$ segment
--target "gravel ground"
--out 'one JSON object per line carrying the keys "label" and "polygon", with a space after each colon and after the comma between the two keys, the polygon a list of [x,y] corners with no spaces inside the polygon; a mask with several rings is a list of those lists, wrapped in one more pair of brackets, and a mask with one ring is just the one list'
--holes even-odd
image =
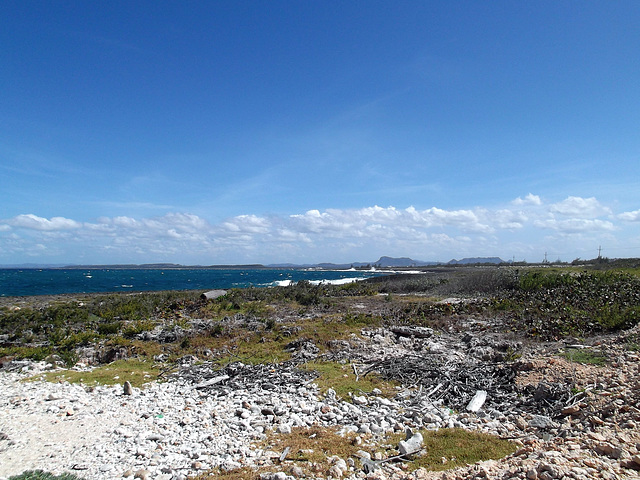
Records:
{"label": "gravel ground", "polygon": [[[232,389],[202,390],[183,380],[152,384],[143,390],[134,389],[133,395],[124,395],[122,385],[90,388],[75,384],[21,381],[47,367],[42,363],[23,364],[19,370],[0,369],[0,480],[36,467],[55,473],[71,472],[88,479],[138,478],[180,480],[212,467],[271,466],[280,453],[254,447],[269,427],[285,431],[292,426],[313,424],[338,425],[350,429],[392,429],[412,423],[405,415],[408,407],[419,405],[424,414],[413,427],[445,428],[453,426],[482,431],[513,440],[520,446],[516,453],[503,459],[437,473],[420,470],[408,474],[401,464],[389,462],[370,472],[363,472],[344,459],[345,469],[334,470],[334,477],[378,479],[439,479],[448,480],[472,478],[547,480],[552,479],[640,479],[640,354],[627,346],[625,338],[639,335],[640,327],[618,335],[583,340],[584,346],[606,352],[610,363],[601,367],[571,363],[557,356],[562,343],[525,345],[516,382],[524,393],[545,396],[541,385],[556,384],[572,385],[579,395],[557,412],[501,411],[486,406],[476,413],[463,411],[456,413],[420,401],[419,395],[390,400],[372,395],[355,404],[321,397],[312,383],[280,386],[276,391],[247,387]],[[452,359],[487,352],[487,345],[464,336],[495,341],[495,333],[486,322],[475,322],[434,339],[405,338],[384,330],[363,335],[358,351],[346,352],[353,357],[381,358],[393,354],[400,360],[408,354],[449,351]],[[284,463],[277,479],[293,478],[291,468]]]}

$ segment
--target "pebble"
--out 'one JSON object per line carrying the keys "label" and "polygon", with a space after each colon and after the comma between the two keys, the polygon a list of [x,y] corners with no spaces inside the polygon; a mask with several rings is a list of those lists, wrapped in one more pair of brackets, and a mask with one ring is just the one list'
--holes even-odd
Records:
{"label": "pebble", "polygon": [[[500,413],[483,407],[479,412],[454,412],[442,405],[435,405],[415,392],[402,389],[394,399],[382,397],[380,392],[352,395],[349,402],[339,398],[332,389],[323,397],[314,385],[271,385],[268,390],[250,388],[208,390],[177,379],[126,392],[124,385],[88,387],[66,383],[19,382],[45,366],[35,363],[21,373],[0,371],[0,480],[30,469],[43,469],[56,474],[72,471],[74,465],[79,465],[81,477],[89,479],[138,478],[152,480],[182,480],[216,467],[229,469],[241,466],[276,465],[282,452],[265,452],[254,446],[271,428],[282,434],[292,433],[292,428],[313,425],[340,426],[343,432],[359,432],[364,437],[395,431],[457,427],[513,437],[523,448],[503,461],[470,466],[455,474],[441,473],[434,477],[427,472],[404,473],[394,462],[385,462],[381,451],[372,455],[363,450],[357,453],[370,469],[365,473],[352,458],[334,458],[316,468],[336,478],[412,479],[499,478],[539,479],[572,478],[637,478],[640,467],[640,442],[634,428],[640,421],[640,412],[637,408],[638,370],[636,361],[623,364],[618,373],[627,373],[630,380],[614,382],[604,376],[599,380],[612,395],[598,395],[597,400],[611,407],[609,411],[586,404],[572,405],[552,417],[521,412]],[[290,480],[304,477],[304,471],[283,462],[281,471],[262,476],[266,479]],[[404,442],[404,451],[411,452],[422,446],[422,438],[412,433]],[[615,422],[625,430],[609,428]]]}

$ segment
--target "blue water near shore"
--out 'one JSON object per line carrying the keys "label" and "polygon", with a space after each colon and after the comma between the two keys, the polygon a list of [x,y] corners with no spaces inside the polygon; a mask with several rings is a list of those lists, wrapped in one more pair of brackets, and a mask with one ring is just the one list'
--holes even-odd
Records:
{"label": "blue water near shore", "polygon": [[313,282],[344,283],[380,275],[380,271],[342,270],[254,269],[75,269],[0,269],[0,296],[54,295],[58,294],[176,290],[220,289],[277,286],[305,280]]}

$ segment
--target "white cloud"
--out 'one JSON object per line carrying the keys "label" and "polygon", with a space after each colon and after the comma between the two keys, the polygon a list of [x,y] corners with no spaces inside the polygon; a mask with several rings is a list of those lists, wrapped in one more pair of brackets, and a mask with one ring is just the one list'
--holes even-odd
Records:
{"label": "white cloud", "polygon": [[538,206],[542,205],[542,201],[540,197],[536,195],[530,193],[523,198],[519,197],[512,201],[512,204],[517,206],[530,205]]}
{"label": "white cloud", "polygon": [[498,229],[507,229],[511,230],[523,228],[529,217],[520,211],[514,211],[507,209],[501,209],[494,212],[487,212],[487,222]]}
{"label": "white cloud", "polygon": [[267,219],[259,217],[255,215],[239,215],[223,223],[222,228],[227,231],[232,233],[255,234],[265,234],[269,232],[271,224]]}
{"label": "white cloud", "polygon": [[454,226],[473,231],[490,231],[493,229],[488,225],[480,223],[477,215],[472,210],[445,210],[434,207],[424,211],[421,215],[424,219],[427,226]]}
{"label": "white cloud", "polygon": [[628,222],[636,222],[640,221],[640,210],[636,210],[634,211],[626,212],[620,213],[622,214],[617,215],[617,218],[623,221]]}
{"label": "white cloud", "polygon": [[596,219],[575,219],[559,220],[552,218],[546,220],[536,221],[535,225],[539,227],[555,230],[564,233],[578,233],[587,232],[610,231],[616,230],[613,222]]}
{"label": "white cloud", "polygon": [[115,227],[135,228],[138,226],[138,222],[133,218],[125,216],[119,216],[114,218],[109,222],[108,218],[106,223],[112,223]]}
{"label": "white cloud", "polygon": [[82,224],[73,220],[62,217],[54,217],[48,219],[31,214],[21,214],[8,221],[8,224],[16,228],[30,229],[35,230],[44,231],[67,230],[80,228]]}
{"label": "white cloud", "polygon": [[[435,206],[426,209],[371,206],[358,209],[313,209],[302,213],[282,216],[238,215],[213,225],[198,215],[176,212],[150,218],[127,216],[101,217],[92,222],[81,222],[62,217],[44,218],[31,214],[20,215],[8,220],[0,220],[0,252],[0,263],[11,263],[21,255],[66,255],[65,261],[75,262],[90,255],[96,256],[94,263],[170,261],[185,263],[191,258],[196,263],[240,262],[329,261],[373,260],[375,255],[411,256],[416,259],[439,260],[465,256],[502,255],[508,258],[523,253],[523,247],[545,251],[550,242],[567,242],[558,248],[568,256],[583,256],[579,235],[606,242],[606,236],[616,231],[616,241],[621,242],[623,222],[640,222],[640,210],[598,218],[611,212],[594,198],[571,197],[550,206],[543,205],[538,196],[531,194],[496,208],[443,209]],[[552,237],[545,237],[544,231],[553,232]],[[36,245],[46,245],[45,251]]]}
{"label": "white cloud", "polygon": [[290,219],[296,224],[309,232],[326,234],[330,232],[353,235],[365,233],[373,225],[378,225],[396,228],[403,226],[409,226],[420,229],[455,227],[463,230],[475,232],[490,232],[494,229],[489,225],[480,221],[479,214],[471,210],[445,210],[435,207],[424,210],[418,210],[411,206],[402,211],[393,207],[383,207],[375,206],[360,209],[348,210],[342,210],[334,209],[323,212],[316,210],[311,210],[302,215],[291,215]]}
{"label": "white cloud", "polygon": [[611,210],[607,207],[603,206],[595,197],[586,198],[570,196],[562,201],[550,206],[550,212],[566,216],[581,218],[591,218],[611,214]]}
{"label": "white cloud", "polygon": [[333,236],[341,236],[345,234],[357,235],[366,224],[366,220],[359,220],[357,215],[350,211],[334,210],[329,210],[322,213],[317,210],[311,210],[303,214],[289,215],[287,223],[291,223],[290,228],[309,234],[319,234]]}

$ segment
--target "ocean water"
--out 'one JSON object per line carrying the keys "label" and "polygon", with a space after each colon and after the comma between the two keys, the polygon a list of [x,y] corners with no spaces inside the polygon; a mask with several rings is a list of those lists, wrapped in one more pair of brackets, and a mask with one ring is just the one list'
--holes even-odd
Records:
{"label": "ocean water", "polygon": [[304,280],[316,283],[322,282],[340,284],[377,276],[383,273],[373,271],[349,270],[253,269],[69,269],[0,269],[0,296],[55,295],[53,294],[147,291],[176,290],[221,289],[286,285]]}

